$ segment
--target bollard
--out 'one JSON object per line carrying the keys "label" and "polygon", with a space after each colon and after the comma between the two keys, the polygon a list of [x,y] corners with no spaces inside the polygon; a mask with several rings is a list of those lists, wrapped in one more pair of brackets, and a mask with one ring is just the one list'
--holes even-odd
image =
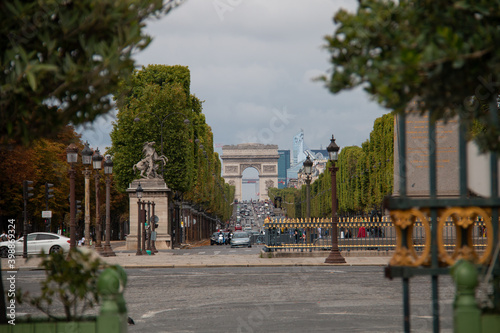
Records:
{"label": "bollard", "polygon": [[102,300],[100,312],[97,319],[97,332],[116,333],[127,331],[127,320],[126,305],[123,296],[123,292],[126,282],[126,275],[121,267],[116,266],[105,269],[100,275],[98,282],[98,289]]}
{"label": "bollard", "polygon": [[451,268],[450,273],[456,285],[456,293],[453,306],[454,312],[453,316],[454,328],[454,333],[460,333],[481,332],[481,311],[478,306],[475,297],[475,289],[478,284],[478,275],[476,267],[471,262],[464,260],[460,260]]}

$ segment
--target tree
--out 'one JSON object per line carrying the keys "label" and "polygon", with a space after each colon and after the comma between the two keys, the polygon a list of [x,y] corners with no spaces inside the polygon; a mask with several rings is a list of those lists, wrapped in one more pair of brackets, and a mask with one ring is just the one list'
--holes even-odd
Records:
{"label": "tree", "polygon": [[[361,86],[383,106],[400,113],[415,99],[419,104],[419,110],[431,112],[432,119],[447,119],[458,114],[470,125],[476,119],[486,128],[475,137],[482,148],[500,151],[500,129],[497,123],[490,121],[497,116],[498,80],[496,76],[500,71],[500,34],[498,30],[500,23],[500,2],[495,0],[431,1],[395,1],[361,0],[357,12],[353,14],[341,9],[333,16],[338,28],[333,35],[324,37],[327,42],[325,46],[331,54],[332,71],[329,77],[323,77],[330,91],[334,93]],[[490,107],[480,107],[485,104]]]}
{"label": "tree", "polygon": [[213,134],[211,128],[205,123],[205,116],[202,112],[202,101],[190,93],[190,73],[187,67],[177,66],[151,65],[135,72],[130,81],[124,83],[115,97],[119,108],[117,119],[111,134],[112,146],[110,152],[114,157],[114,169],[119,190],[124,192],[132,181],[140,175],[133,170],[133,165],[142,159],[142,147],[144,142],[154,141],[156,150],[159,154],[163,153],[168,159],[164,172],[163,178],[168,186],[184,201],[198,204],[208,213],[227,220],[232,212],[231,207],[234,196],[234,187],[229,187],[220,175],[221,171],[220,159],[213,149]]}
{"label": "tree", "polygon": [[[138,178],[139,173],[133,171],[133,165],[142,159],[142,149],[144,143],[154,141],[156,150],[160,154],[162,150],[168,161],[164,168],[164,180],[171,189],[175,191],[186,192],[191,188],[194,176],[193,157],[193,127],[194,115],[191,109],[191,101],[189,87],[189,70],[182,66],[174,66],[153,65],[144,68],[140,71],[136,71],[131,80],[123,85],[116,97],[119,108],[116,122],[111,133],[112,145],[110,152],[114,157],[114,168],[119,189],[124,191],[133,180]],[[186,125],[185,120],[190,121]]]}
{"label": "tree", "polygon": [[[382,204],[384,197],[392,193],[393,185],[393,128],[394,118],[392,114],[387,114],[376,119],[370,135],[370,140],[366,140],[361,147],[355,146],[343,147],[339,155],[337,165],[339,169],[337,173],[337,186],[338,210],[340,214],[347,215],[371,212],[373,208],[379,208]],[[331,217],[331,175],[329,169],[330,161],[325,170],[311,185],[311,217]],[[306,203],[306,185],[299,189],[292,188],[282,189],[273,188],[268,191],[271,199],[280,196],[284,199],[289,217],[305,217]]]}
{"label": "tree", "polygon": [[[22,213],[23,201],[22,184],[23,180],[33,180],[34,196],[29,200],[28,215],[34,231],[45,231],[44,221],[41,217],[41,211],[45,210],[45,182],[54,184],[54,198],[50,200],[49,207],[53,212],[53,232],[62,221],[65,213],[69,212],[68,202],[69,180],[67,174],[69,166],[66,160],[66,147],[72,142],[76,143],[81,151],[83,147],[79,135],[75,132],[73,127],[67,126],[62,129],[52,140],[40,139],[33,141],[30,147],[18,146],[12,146],[8,149],[0,149],[0,191],[4,194],[0,199],[0,227],[6,229],[9,217],[21,224],[16,227],[16,233],[22,233],[22,225],[23,217]],[[81,162],[75,164],[77,182],[83,181]],[[82,198],[83,192],[77,187],[77,197]]]}
{"label": "tree", "polygon": [[142,32],[146,20],[152,16],[167,12],[175,5],[175,1],[149,0],[98,1],[91,0],[71,1],[44,0],[40,1],[0,1],[0,19],[2,23],[0,38],[0,87],[0,142],[6,143],[10,140],[26,144],[39,137],[53,134],[69,123],[76,125],[94,120],[97,116],[108,112],[113,105],[109,96],[116,91],[119,82],[128,78],[134,69],[133,53],[148,46],[151,38]]}

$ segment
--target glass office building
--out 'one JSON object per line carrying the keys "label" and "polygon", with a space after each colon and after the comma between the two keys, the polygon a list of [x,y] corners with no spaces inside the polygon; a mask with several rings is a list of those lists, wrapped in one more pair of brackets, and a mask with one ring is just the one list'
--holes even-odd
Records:
{"label": "glass office building", "polygon": [[286,188],[287,186],[287,171],[290,167],[290,150],[278,150],[279,157],[278,162],[278,187],[279,189]]}

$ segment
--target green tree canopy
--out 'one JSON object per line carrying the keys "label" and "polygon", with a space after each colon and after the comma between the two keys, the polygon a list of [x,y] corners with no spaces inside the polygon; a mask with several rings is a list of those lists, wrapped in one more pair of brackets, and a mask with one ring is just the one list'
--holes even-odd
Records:
{"label": "green tree canopy", "polygon": [[112,100],[108,97],[117,90],[118,83],[128,77],[134,70],[133,53],[146,47],[151,40],[143,31],[145,20],[172,7],[172,1],[152,0],[97,1],[91,0],[71,1],[42,0],[38,1],[0,1],[0,19],[2,23],[0,37],[0,119],[0,141],[5,142],[11,139],[25,144],[38,137],[53,134],[69,123],[76,125],[94,120],[98,115],[107,113],[112,106]]}
{"label": "green tree canopy", "polygon": [[125,190],[131,181],[138,178],[138,172],[133,172],[133,165],[142,159],[142,148],[144,143],[154,141],[157,152],[166,156],[168,161],[164,169],[164,180],[170,188],[176,191],[185,192],[189,190],[193,183],[194,174],[193,161],[194,157],[193,144],[193,122],[196,116],[191,109],[191,97],[189,91],[189,70],[182,66],[170,66],[154,65],[145,67],[140,71],[136,71],[131,80],[123,85],[120,91],[116,96],[119,108],[116,122],[111,133],[112,145],[111,152],[114,156],[116,178],[120,189]]}
{"label": "green tree canopy", "polygon": [[326,47],[331,54],[332,71],[329,77],[323,77],[332,93],[361,86],[382,105],[397,112],[402,112],[415,97],[420,103],[418,108],[423,111],[432,111],[432,119],[445,119],[460,113],[469,124],[476,118],[486,127],[486,131],[479,133],[477,138],[484,148],[500,150],[498,126],[491,119],[487,108],[480,108],[481,103],[489,104],[496,117],[496,102],[498,91],[497,75],[500,71],[500,52],[498,48],[500,41],[500,2],[493,0],[431,1],[396,1],[360,0],[356,14],[342,9],[335,14],[334,21],[339,26],[333,35],[325,37],[327,43]]}
{"label": "green tree canopy", "polygon": [[[375,120],[373,129],[370,134],[370,139],[365,141],[361,147],[355,146],[342,147],[337,164],[338,170],[337,175],[337,186],[338,212],[343,215],[358,214],[371,211],[372,209],[381,207],[384,197],[392,193],[393,185],[393,130],[394,116],[389,113]],[[311,217],[331,217],[331,175],[330,170],[331,162],[328,162],[325,170],[311,185]],[[293,188],[280,189],[274,188],[269,189],[269,195],[272,200],[278,196],[282,197],[284,206],[289,217],[306,217],[306,185],[299,189]]]}

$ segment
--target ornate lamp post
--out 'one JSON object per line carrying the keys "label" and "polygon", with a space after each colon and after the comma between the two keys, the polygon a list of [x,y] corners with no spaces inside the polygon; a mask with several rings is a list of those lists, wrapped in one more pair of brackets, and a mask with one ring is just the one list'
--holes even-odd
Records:
{"label": "ornate lamp post", "polygon": [[104,173],[106,176],[106,227],[105,244],[103,252],[105,256],[116,256],[110,245],[111,230],[110,211],[110,187],[111,181],[110,176],[112,173],[113,167],[113,163],[110,155],[106,155],[106,159],[104,163]]}
{"label": "ornate lamp post", "polygon": [[[96,241],[95,248],[98,252],[102,252],[101,239],[101,233],[100,210],[99,193],[100,185],[99,187],[100,177],[100,171],[102,168],[102,162],[103,158],[98,148],[97,148],[92,159],[93,165],[93,169],[96,170],[95,179],[95,184],[96,206]],[[90,238],[88,243],[90,247]]]}
{"label": "ornate lamp post", "polygon": [[304,170],[304,172],[306,176],[306,182],[307,186],[306,188],[306,192],[307,210],[306,208],[307,219],[310,220],[310,188],[312,169],[313,163],[308,155],[307,157],[303,164]]}
{"label": "ornate lamp post", "polygon": [[138,221],[137,240],[137,248],[136,255],[142,255],[141,246],[141,214],[141,199],[143,194],[143,190],[139,181],[139,183],[136,189],[136,195],[138,199]]}
{"label": "ornate lamp post", "polygon": [[92,162],[92,157],[93,153],[89,146],[88,141],[84,144],[84,148],[81,153],[82,157],[82,162],[86,169],[83,172],[85,179],[85,224],[84,235],[87,246],[90,242],[90,182],[91,170],[88,169],[88,167]]}
{"label": "ornate lamp post", "polygon": [[338,248],[337,215],[337,209],[336,178],[336,173],[338,169],[336,166],[336,162],[338,159],[338,152],[340,148],[335,142],[333,134],[331,141],[327,148],[329,159],[332,163],[330,168],[331,176],[331,183],[332,205],[332,229],[331,233],[332,241],[332,248],[330,253],[328,257],[326,258],[325,263],[345,263],[345,259],[341,255]]}
{"label": "ornate lamp post", "polygon": [[73,142],[66,148],[67,157],[67,161],[70,165],[69,175],[70,181],[70,250],[76,248],[76,212],[75,189],[75,174],[74,165],[78,160],[78,148]]}

